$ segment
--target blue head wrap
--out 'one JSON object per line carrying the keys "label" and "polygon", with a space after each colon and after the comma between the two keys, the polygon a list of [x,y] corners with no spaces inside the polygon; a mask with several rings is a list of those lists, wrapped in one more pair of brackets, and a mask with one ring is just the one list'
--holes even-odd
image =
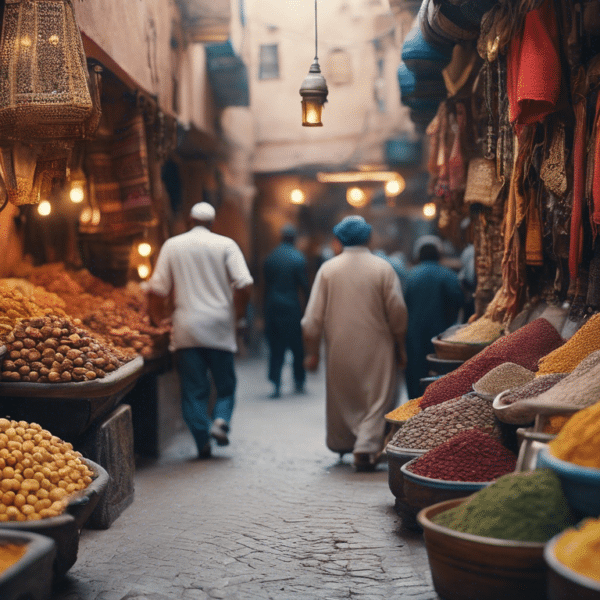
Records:
{"label": "blue head wrap", "polygon": [[369,240],[372,228],[361,216],[354,215],[346,217],[333,228],[333,233],[340,241],[345,246],[363,245]]}

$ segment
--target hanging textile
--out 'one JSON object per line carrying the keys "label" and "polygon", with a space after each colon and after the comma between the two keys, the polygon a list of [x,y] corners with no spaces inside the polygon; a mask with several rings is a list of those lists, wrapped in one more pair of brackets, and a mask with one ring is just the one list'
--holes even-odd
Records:
{"label": "hanging textile", "polygon": [[559,36],[556,16],[552,0],[544,0],[540,7],[527,13],[522,33],[511,40],[508,51],[507,70],[507,89],[509,101],[509,117],[511,122],[516,124],[518,132],[523,125],[539,122],[546,116],[559,108],[561,101],[562,77],[561,60],[559,50]]}
{"label": "hanging textile", "polygon": [[580,67],[573,76],[573,102],[575,117],[575,128],[573,146],[573,188],[570,234],[569,261],[569,272],[572,279],[576,278],[583,252],[583,211],[585,176],[585,154],[587,109],[586,104],[587,86],[584,68]]}

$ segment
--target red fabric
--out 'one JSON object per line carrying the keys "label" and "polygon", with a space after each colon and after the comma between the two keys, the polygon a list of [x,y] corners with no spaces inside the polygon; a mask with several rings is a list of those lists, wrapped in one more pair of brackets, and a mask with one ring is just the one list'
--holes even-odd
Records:
{"label": "red fabric", "polygon": [[509,118],[511,122],[521,126],[541,121],[547,115],[557,110],[561,95],[561,62],[559,52],[559,34],[556,16],[552,0],[544,0],[540,7],[529,12],[526,16],[522,35],[511,40],[508,51],[507,70],[507,88],[509,103]]}
{"label": "red fabric", "polygon": [[574,107],[576,121],[573,146],[573,187],[572,208],[570,228],[569,269],[570,276],[573,280],[577,277],[578,268],[582,258],[583,244],[583,227],[582,220],[583,212],[585,177],[585,150],[586,116],[586,103],[584,97]]}

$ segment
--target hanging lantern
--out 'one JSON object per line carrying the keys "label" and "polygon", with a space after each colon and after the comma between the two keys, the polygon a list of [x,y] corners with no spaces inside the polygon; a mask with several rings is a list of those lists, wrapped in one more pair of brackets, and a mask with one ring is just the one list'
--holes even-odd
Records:
{"label": "hanging lantern", "polygon": [[[71,0],[5,0],[5,4],[0,45],[0,140],[4,141],[0,156],[0,170],[6,184],[9,200],[17,205],[38,202],[39,181],[46,167],[52,168],[54,179],[59,172],[64,180],[71,148],[76,140],[91,137],[98,124],[100,111],[97,69],[90,82],[81,35],[77,25]],[[38,182],[29,176],[30,171],[37,172]]]}
{"label": "hanging lantern", "polygon": [[318,60],[317,16],[317,0],[315,0],[315,55],[313,63],[310,67],[308,75],[302,83],[299,92],[302,98],[302,126],[312,127],[322,126],[321,117],[323,106],[327,100],[328,90],[326,81],[321,72]]}

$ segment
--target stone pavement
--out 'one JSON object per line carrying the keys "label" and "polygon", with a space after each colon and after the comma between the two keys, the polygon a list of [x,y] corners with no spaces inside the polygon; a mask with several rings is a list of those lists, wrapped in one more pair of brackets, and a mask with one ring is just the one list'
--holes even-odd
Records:
{"label": "stone pavement", "polygon": [[237,360],[238,394],[229,447],[213,449],[213,459],[197,461],[191,437],[184,428],[158,461],[140,460],[135,475],[135,500],[108,530],[82,532],[77,561],[62,584],[55,589],[51,600],[331,600],[341,598],[364,600],[436,600],[421,534],[406,531],[393,508],[394,500],[387,483],[387,465],[380,465],[376,473],[354,473],[350,455],[339,461],[324,445],[324,371],[309,375],[306,394],[285,393],[277,401],[267,397],[271,389],[266,377],[266,360],[245,358]]}

